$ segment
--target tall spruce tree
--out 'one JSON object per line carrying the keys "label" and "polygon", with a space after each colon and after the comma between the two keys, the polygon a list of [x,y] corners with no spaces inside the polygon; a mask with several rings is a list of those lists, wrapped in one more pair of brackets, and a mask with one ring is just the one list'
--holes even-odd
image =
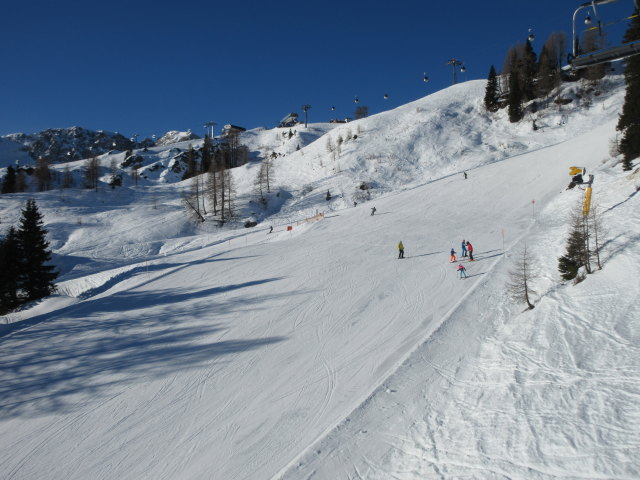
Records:
{"label": "tall spruce tree", "polygon": [[2,194],[9,193],[15,193],[16,189],[16,172],[12,165],[8,166],[6,174],[3,180],[1,191]]}
{"label": "tall spruce tree", "polygon": [[519,68],[521,77],[521,91],[523,99],[526,101],[536,98],[535,93],[535,80],[537,72],[537,56],[533,49],[531,42],[527,39],[525,43],[521,59],[521,67]]}
{"label": "tall spruce tree", "polygon": [[576,278],[579,269],[584,266],[589,274],[591,273],[590,264],[589,239],[589,234],[587,220],[582,214],[582,205],[578,205],[571,213],[571,227],[568,240],[567,239],[566,253],[558,259],[558,269],[563,280],[571,280]]}
{"label": "tall spruce tree", "polygon": [[192,145],[189,145],[189,149],[184,155],[185,171],[181,180],[185,180],[193,177],[198,174],[199,166],[196,159],[197,155]]}
{"label": "tall spruce tree", "polygon": [[519,72],[517,68],[512,68],[509,74],[509,83],[508,106],[508,114],[510,122],[513,123],[519,122],[523,116],[523,97],[519,75]]}
{"label": "tall spruce tree", "polygon": [[[621,131],[622,135],[619,146],[620,151],[623,155],[623,170],[631,170],[632,166],[632,160],[640,156],[640,55],[635,55],[628,58],[625,62],[625,72],[626,92],[621,114],[616,128]],[[623,42],[630,42],[640,39],[640,19],[639,12],[636,8],[635,15],[631,20],[628,28],[624,36]]]}
{"label": "tall spruce tree", "polygon": [[498,91],[497,76],[495,68],[493,65],[491,65],[488,77],[487,82],[485,93],[484,102],[485,107],[488,111],[495,112],[498,108]]}
{"label": "tall spruce tree", "polygon": [[20,273],[19,260],[21,257],[17,233],[14,227],[10,227],[9,231],[4,239],[0,239],[0,314],[6,313],[16,308],[20,302],[18,294],[20,281]]}
{"label": "tall spruce tree", "polygon": [[46,236],[47,231],[43,227],[42,216],[37,207],[35,200],[31,199],[27,201],[20,220],[20,227],[17,234],[21,256],[20,262],[21,276],[21,288],[24,292],[27,300],[33,300],[47,296],[53,292],[55,288],[54,281],[58,275],[54,266],[46,264],[51,261],[51,253]]}
{"label": "tall spruce tree", "polygon": [[206,173],[209,171],[212,160],[213,154],[213,146],[212,141],[208,135],[205,135],[201,152],[201,158],[200,173]]}

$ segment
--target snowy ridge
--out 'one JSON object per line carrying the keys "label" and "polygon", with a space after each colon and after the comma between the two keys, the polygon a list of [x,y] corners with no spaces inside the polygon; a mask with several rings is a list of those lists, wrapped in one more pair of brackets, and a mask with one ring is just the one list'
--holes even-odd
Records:
{"label": "snowy ridge", "polygon": [[[161,178],[160,168],[136,187],[127,183],[120,190],[45,192],[34,194],[45,216],[61,277],[59,294],[2,319],[14,323],[1,333],[4,368],[0,380],[0,469],[7,478],[335,479],[514,478],[634,478],[638,476],[640,368],[638,308],[633,301],[640,290],[638,177],[623,175],[607,153],[624,93],[619,76],[608,80],[590,106],[573,104],[540,111],[535,132],[528,121],[512,126],[501,112],[493,116],[482,112],[483,81],[461,84],[399,108],[348,124],[314,125],[285,139],[286,128],[242,133],[255,159],[276,150],[276,188],[266,209],[259,210],[252,190],[258,161],[233,170],[241,218],[259,218],[257,228],[219,228],[211,222],[195,225],[185,215],[178,196],[191,182]],[[571,165],[584,166],[595,175],[594,192],[610,231],[604,253],[605,267],[577,286],[559,283],[556,258],[563,253],[567,227],[566,214],[582,198],[581,190],[564,191]],[[516,255],[525,240],[538,266],[536,309],[525,313],[505,296],[504,286]],[[464,238],[474,243],[476,262],[465,262],[470,278],[459,280],[447,252]],[[156,161],[169,162],[188,143],[142,150],[147,168]],[[0,197],[0,216],[10,222],[29,193]],[[398,261],[396,244],[403,240],[407,258]],[[318,211],[326,214],[320,222],[303,222]],[[580,85],[565,85],[565,97]]]}

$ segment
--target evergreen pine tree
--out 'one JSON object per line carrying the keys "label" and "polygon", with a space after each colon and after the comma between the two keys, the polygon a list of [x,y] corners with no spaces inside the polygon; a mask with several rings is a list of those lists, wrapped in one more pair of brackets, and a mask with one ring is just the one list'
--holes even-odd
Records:
{"label": "evergreen pine tree", "polygon": [[27,300],[33,300],[47,296],[53,292],[55,288],[54,281],[58,275],[53,265],[46,265],[51,259],[51,254],[46,236],[47,231],[43,227],[42,216],[37,207],[35,200],[29,199],[20,219],[20,227],[17,234],[21,253],[20,266],[22,274],[20,286],[24,292]]}
{"label": "evergreen pine tree", "polygon": [[210,137],[207,135],[205,135],[201,152],[201,173],[205,173],[209,171],[212,159],[213,146]]}
{"label": "evergreen pine tree", "polygon": [[558,259],[558,269],[563,280],[571,280],[576,277],[580,268],[585,266],[589,272],[589,256],[587,239],[588,235],[585,226],[585,218],[582,216],[581,207],[573,212],[571,218],[571,228],[567,242],[566,253]]}
{"label": "evergreen pine tree", "polygon": [[18,295],[20,275],[19,260],[21,257],[17,233],[14,227],[11,227],[4,239],[0,239],[0,314],[6,313],[16,308],[19,304],[19,299]]}
{"label": "evergreen pine tree", "polygon": [[2,194],[9,193],[15,193],[16,189],[16,172],[12,165],[8,166],[6,174],[3,181],[1,192]]}
{"label": "evergreen pine tree", "polygon": [[488,77],[487,82],[485,93],[484,102],[485,107],[488,111],[495,112],[498,108],[498,93],[497,76],[496,71],[493,65],[491,65]]}
{"label": "evergreen pine tree", "polygon": [[519,68],[521,76],[521,94],[524,101],[528,101],[535,98],[535,79],[537,71],[537,57],[529,40],[527,38],[521,60],[522,66]]}
{"label": "evergreen pine tree", "polygon": [[[625,62],[625,81],[627,87],[623,106],[617,127],[622,133],[619,147],[624,159],[623,164],[623,170],[631,170],[632,166],[632,160],[640,156],[640,56],[635,55],[628,58]],[[631,20],[623,40],[625,42],[630,42],[640,39],[640,19],[638,10],[635,10],[635,16]]]}
{"label": "evergreen pine tree", "polygon": [[182,180],[188,179],[198,174],[198,167],[196,159],[196,153],[192,146],[190,145],[188,150],[185,155],[184,159],[185,165],[185,171],[183,175]]}
{"label": "evergreen pine tree", "polygon": [[511,123],[519,122],[523,116],[522,99],[523,101],[518,69],[512,67],[509,77],[508,113],[509,119]]}

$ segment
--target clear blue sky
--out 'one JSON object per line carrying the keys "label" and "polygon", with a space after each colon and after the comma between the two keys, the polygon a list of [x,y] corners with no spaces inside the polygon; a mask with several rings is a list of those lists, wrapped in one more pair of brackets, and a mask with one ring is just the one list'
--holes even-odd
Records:
{"label": "clear blue sky", "polygon": [[[271,128],[291,110],[301,113],[300,105],[310,104],[309,121],[327,121],[333,117],[353,117],[355,94],[373,115],[446,87],[451,83],[452,71],[446,64],[452,56],[464,62],[467,70],[458,80],[486,79],[491,63],[500,71],[508,47],[525,40],[531,27],[536,36],[534,47],[537,53],[551,31],[564,31],[570,40],[571,16],[581,1],[553,0],[456,1],[398,0],[394,2],[348,1],[231,2],[187,0],[180,2],[123,1],[97,2],[63,0],[19,2],[10,0],[3,5],[0,26],[0,135],[18,132],[31,133],[49,128],[74,126],[147,136],[160,135],[169,130],[188,130],[203,135],[203,122],[215,120],[217,133],[226,122],[250,128],[261,126]],[[601,16],[610,21],[632,12],[632,0],[621,0],[600,8]],[[421,80],[425,71],[432,81],[426,84]]]}

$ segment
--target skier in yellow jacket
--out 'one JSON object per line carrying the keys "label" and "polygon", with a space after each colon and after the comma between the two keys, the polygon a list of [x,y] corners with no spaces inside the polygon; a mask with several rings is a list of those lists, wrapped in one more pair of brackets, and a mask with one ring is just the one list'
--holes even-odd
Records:
{"label": "skier in yellow jacket", "polygon": [[399,254],[398,258],[404,258],[404,246],[401,240],[398,245]]}

